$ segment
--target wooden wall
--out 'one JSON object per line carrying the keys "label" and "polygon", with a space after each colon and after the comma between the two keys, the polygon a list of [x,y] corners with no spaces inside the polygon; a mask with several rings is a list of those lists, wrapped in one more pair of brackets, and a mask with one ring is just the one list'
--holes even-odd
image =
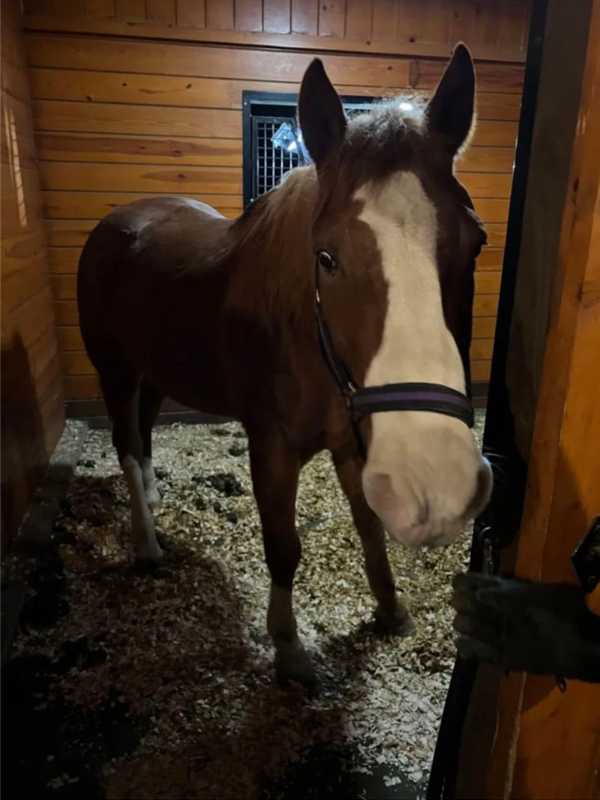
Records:
{"label": "wooden wall", "polygon": [[2,189],[1,203],[2,293],[1,357],[2,462],[2,547],[13,537],[36,484],[62,431],[64,420],[62,380],[49,278],[41,194],[36,163],[26,64],[23,51],[18,5],[10,0],[2,0],[2,110],[1,143]]}
{"label": "wooden wall", "polygon": [[34,115],[50,248],[49,254],[68,400],[84,400],[98,397],[97,378],[83,351],[75,302],[75,273],[82,244],[95,222],[114,206],[148,194],[181,193],[206,201],[233,218],[242,208],[242,128],[241,99],[243,89],[296,92],[304,70],[314,55],[319,54],[339,92],[355,95],[391,95],[405,91],[429,92],[435,85],[454,41],[464,39],[478,58],[478,126],[473,145],[460,164],[460,175],[486,224],[490,243],[479,261],[472,356],[474,381],[486,382],[489,372],[522,83],[529,4],[518,0],[366,0],[341,2],[332,0],[218,0],[26,0],[27,45]]}

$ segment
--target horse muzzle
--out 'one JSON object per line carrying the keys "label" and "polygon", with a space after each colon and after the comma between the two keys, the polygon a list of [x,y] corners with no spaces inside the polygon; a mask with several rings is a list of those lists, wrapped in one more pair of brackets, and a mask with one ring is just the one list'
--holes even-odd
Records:
{"label": "horse muzzle", "polygon": [[455,502],[448,503],[438,497],[432,497],[410,477],[392,479],[390,473],[365,471],[363,478],[363,487],[368,504],[380,519],[392,539],[407,546],[416,547],[422,546],[435,547],[451,544],[463,531],[469,520],[480,514],[489,501],[493,484],[492,472],[488,459],[482,458],[477,472],[474,491],[466,495],[460,511],[453,510],[458,507]]}

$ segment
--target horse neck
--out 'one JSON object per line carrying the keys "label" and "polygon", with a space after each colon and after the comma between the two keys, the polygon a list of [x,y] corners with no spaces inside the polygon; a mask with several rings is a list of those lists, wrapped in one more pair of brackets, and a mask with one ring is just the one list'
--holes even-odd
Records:
{"label": "horse neck", "polygon": [[311,230],[316,192],[311,175],[293,179],[299,182],[303,179],[312,182],[305,186],[283,186],[259,202],[264,207],[254,209],[238,220],[238,243],[235,249],[236,268],[233,273],[235,286],[232,287],[236,306],[242,306],[245,310],[280,333],[282,328],[293,330],[297,336],[300,327],[312,332],[314,325],[312,307],[314,299],[314,281],[312,271],[313,256],[311,245]]}

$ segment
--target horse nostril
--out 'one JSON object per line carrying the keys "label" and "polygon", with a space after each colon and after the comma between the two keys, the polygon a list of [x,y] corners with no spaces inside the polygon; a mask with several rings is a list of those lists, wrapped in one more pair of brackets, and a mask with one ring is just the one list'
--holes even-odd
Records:
{"label": "horse nostril", "polygon": [[389,475],[385,473],[374,473],[367,476],[365,488],[366,492],[371,500],[376,503],[380,504],[390,500],[393,496],[393,489],[391,480]]}

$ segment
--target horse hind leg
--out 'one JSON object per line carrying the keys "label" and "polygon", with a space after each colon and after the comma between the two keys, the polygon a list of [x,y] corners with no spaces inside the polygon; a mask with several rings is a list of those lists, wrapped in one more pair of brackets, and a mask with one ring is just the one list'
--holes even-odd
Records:
{"label": "horse hind leg", "polygon": [[141,383],[139,397],[139,427],[142,444],[142,475],[147,502],[151,509],[159,505],[161,499],[157,484],[157,480],[152,461],[152,429],[158,415],[163,398],[163,394],[144,378]]}
{"label": "horse hind leg", "polygon": [[101,382],[106,405],[113,424],[113,440],[128,487],[131,506],[131,528],[135,552],[137,560],[157,562],[163,554],[156,537],[153,517],[147,500],[143,474],[143,448],[140,430],[140,377],[126,368],[117,369],[113,360],[110,371],[100,371]]}

